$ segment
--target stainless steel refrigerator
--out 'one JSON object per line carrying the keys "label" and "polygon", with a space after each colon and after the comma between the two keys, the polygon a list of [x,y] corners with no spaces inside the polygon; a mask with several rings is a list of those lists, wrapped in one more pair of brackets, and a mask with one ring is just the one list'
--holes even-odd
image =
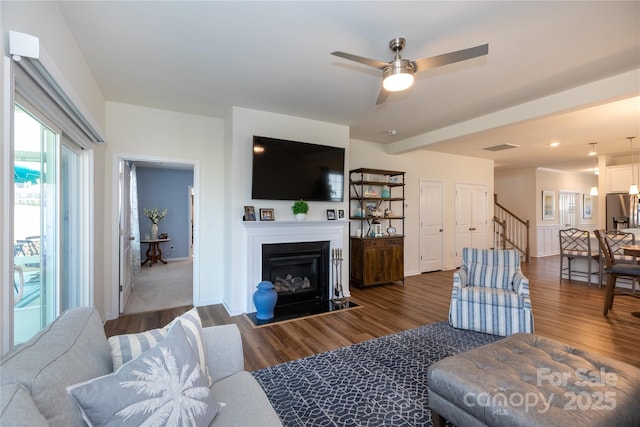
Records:
{"label": "stainless steel refrigerator", "polygon": [[638,196],[634,196],[624,193],[610,193],[606,195],[606,230],[633,228],[638,228],[639,209]]}

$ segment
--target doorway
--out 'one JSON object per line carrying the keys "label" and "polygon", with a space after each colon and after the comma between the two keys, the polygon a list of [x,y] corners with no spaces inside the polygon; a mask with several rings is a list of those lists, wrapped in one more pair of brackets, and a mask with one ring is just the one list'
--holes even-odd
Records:
{"label": "doorway", "polygon": [[420,185],[420,272],[429,272],[443,270],[443,240],[444,226],[443,219],[444,199],[443,191],[444,183],[441,181],[435,181],[421,180]]}
{"label": "doorway", "polygon": [[[116,263],[114,267],[114,294],[113,313],[131,314],[135,312],[152,311],[193,304],[196,282],[194,273],[197,254],[193,247],[196,225],[194,211],[197,195],[195,183],[195,163],[138,156],[124,156],[117,159],[117,181],[119,198],[116,205],[118,222],[116,229],[118,239]],[[144,208],[167,210],[166,215],[159,224],[158,248],[162,251],[161,262],[152,263],[146,260],[150,237],[150,219],[144,213]],[[130,165],[135,174],[124,176],[129,173],[126,164]],[[191,196],[185,201],[184,192],[188,192]],[[139,248],[136,255],[131,243]],[[131,182],[135,182],[135,189],[131,189]],[[185,176],[183,180],[174,177]],[[132,280],[129,286],[128,277]],[[129,295],[124,294],[129,289]]]}

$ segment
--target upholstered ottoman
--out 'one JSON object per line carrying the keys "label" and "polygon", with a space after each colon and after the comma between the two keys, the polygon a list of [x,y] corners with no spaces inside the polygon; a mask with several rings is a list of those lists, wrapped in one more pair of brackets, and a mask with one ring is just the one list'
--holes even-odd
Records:
{"label": "upholstered ottoman", "polygon": [[445,419],[460,426],[640,426],[640,368],[609,358],[577,349],[548,338],[531,334],[519,333],[493,343],[442,360],[430,366],[428,375],[429,401],[434,426],[443,426]]}

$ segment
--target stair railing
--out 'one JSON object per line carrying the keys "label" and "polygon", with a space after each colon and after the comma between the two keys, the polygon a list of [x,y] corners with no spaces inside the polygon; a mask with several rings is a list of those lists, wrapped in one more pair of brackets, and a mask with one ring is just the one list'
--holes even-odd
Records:
{"label": "stair railing", "polygon": [[525,257],[525,262],[529,262],[530,258],[530,224],[529,220],[523,220],[497,202],[497,195],[494,195],[494,247],[499,247],[503,249],[513,248],[519,251]]}

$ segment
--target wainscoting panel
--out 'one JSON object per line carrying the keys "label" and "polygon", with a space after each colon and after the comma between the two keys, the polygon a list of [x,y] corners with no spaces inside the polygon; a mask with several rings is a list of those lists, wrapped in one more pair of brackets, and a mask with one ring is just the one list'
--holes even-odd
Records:
{"label": "wainscoting panel", "polygon": [[536,254],[533,256],[540,257],[556,255],[560,254],[559,241],[559,232],[560,228],[559,225],[554,225],[550,226],[538,226],[536,229],[536,237],[537,241]]}

